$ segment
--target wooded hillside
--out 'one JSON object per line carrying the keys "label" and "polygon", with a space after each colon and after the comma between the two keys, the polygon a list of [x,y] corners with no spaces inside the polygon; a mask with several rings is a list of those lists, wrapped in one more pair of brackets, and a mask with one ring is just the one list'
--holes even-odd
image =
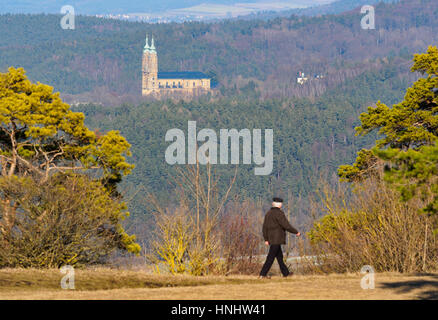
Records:
{"label": "wooded hillside", "polygon": [[[302,17],[296,16],[267,20],[230,20],[214,23],[156,24],[135,23],[81,16],[76,17],[76,30],[64,30],[60,28],[60,15],[0,15],[0,70],[4,71],[9,66],[24,67],[31,79],[51,84],[72,102],[76,101],[111,102],[117,104],[122,96],[131,101],[140,94],[141,56],[146,33],[154,34],[157,46],[160,71],[185,70],[198,70],[208,73],[219,85],[224,95],[229,95],[236,88],[245,86],[252,79],[260,91],[262,98],[277,97],[316,96],[368,70],[382,68],[377,58],[390,57],[400,57],[406,61],[398,63],[401,69],[393,72],[407,72],[411,55],[434,43],[438,25],[436,18],[438,11],[438,2],[431,0],[411,0],[393,4],[376,4],[376,30],[362,30],[360,8],[340,15],[326,15],[318,17]],[[299,70],[312,77],[316,74],[325,75],[324,79],[309,81],[304,87],[296,83],[296,75]]]}

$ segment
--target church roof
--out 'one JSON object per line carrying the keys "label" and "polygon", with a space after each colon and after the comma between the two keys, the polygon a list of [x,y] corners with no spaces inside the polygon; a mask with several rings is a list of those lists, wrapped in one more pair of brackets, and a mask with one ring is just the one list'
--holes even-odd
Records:
{"label": "church roof", "polygon": [[206,73],[195,71],[176,71],[174,72],[158,72],[158,79],[205,79],[211,78],[205,74]]}

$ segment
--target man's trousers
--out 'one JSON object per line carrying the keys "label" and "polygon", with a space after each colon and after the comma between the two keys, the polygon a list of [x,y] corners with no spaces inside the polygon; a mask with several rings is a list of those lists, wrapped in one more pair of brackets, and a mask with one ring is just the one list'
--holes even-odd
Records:
{"label": "man's trousers", "polygon": [[277,261],[280,267],[281,272],[283,276],[287,276],[289,275],[289,271],[283,260],[283,255],[281,247],[281,245],[270,245],[269,251],[265,262],[260,273],[260,276],[266,276],[270,269],[275,259],[277,259]]}

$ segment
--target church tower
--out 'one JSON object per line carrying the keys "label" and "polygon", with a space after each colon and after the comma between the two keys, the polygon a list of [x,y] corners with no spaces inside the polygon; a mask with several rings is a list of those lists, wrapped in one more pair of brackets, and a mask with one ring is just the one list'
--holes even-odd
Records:
{"label": "church tower", "polygon": [[158,72],[158,59],[153,36],[149,45],[149,40],[147,35],[143,51],[142,60],[142,85],[142,95],[145,96],[150,95],[155,97],[166,96],[169,94],[188,96],[198,95],[199,94],[209,92],[211,88],[210,83],[210,77],[203,73],[198,71],[180,71]]}
{"label": "church tower", "polygon": [[142,95],[147,95],[151,93],[158,92],[158,64],[157,53],[154,44],[154,40],[152,36],[151,45],[149,47],[148,38],[146,35],[146,41],[143,52],[142,63]]}

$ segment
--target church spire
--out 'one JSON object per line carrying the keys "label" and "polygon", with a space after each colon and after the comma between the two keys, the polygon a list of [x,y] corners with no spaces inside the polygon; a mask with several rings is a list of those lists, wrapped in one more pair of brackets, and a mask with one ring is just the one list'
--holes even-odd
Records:
{"label": "church spire", "polygon": [[148,37],[146,34],[146,39],[144,49],[145,52],[149,51],[150,49],[148,42],[150,41],[148,41]]}
{"label": "church spire", "polygon": [[152,37],[150,49],[151,52],[156,53],[156,49],[154,43],[154,39],[152,35]]}

